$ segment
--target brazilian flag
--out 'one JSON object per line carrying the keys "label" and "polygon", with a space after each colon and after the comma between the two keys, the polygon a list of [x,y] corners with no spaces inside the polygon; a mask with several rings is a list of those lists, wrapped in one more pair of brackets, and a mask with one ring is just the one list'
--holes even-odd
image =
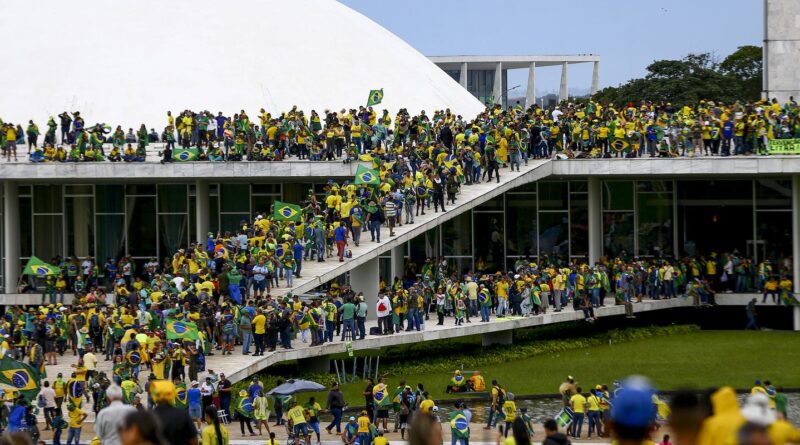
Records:
{"label": "brazilian flag", "polygon": [[173,153],[173,160],[179,162],[196,161],[199,157],[200,153],[198,148],[190,148],[188,149],[175,149]]}
{"label": "brazilian flag", "polygon": [[460,439],[467,439],[469,436],[469,422],[462,410],[458,410],[450,413],[450,417],[449,420],[453,437]]}
{"label": "brazilian flag", "polygon": [[35,256],[31,256],[26,265],[23,272],[23,275],[31,275],[40,276],[57,275],[61,272],[60,268],[49,264],[41,260]]}
{"label": "brazilian flag", "polygon": [[369,94],[368,103],[367,101],[367,106],[371,106],[376,105],[381,103],[384,95],[383,90],[384,89],[379,89],[381,90],[371,90]]}
{"label": "brazilian flag", "polygon": [[70,400],[76,407],[80,407],[82,403],[84,394],[85,394],[86,382],[85,380],[71,379],[67,382],[67,392]]}
{"label": "brazilian flag", "polygon": [[379,173],[375,170],[366,168],[362,165],[359,165],[356,172],[354,184],[357,185],[365,184],[368,185],[380,185],[380,177]]}
{"label": "brazilian flag", "polygon": [[443,161],[444,165],[448,168],[452,168],[456,165],[457,158],[454,154],[450,154],[444,157]]}
{"label": "brazilian flag", "polygon": [[248,397],[241,397],[236,400],[234,407],[235,411],[239,414],[247,418],[252,417],[254,409],[252,403],[251,399]]}
{"label": "brazilian flag", "polygon": [[126,354],[126,359],[128,363],[132,366],[137,366],[142,363],[141,362],[141,356],[139,352],[134,350],[130,351]]}
{"label": "brazilian flag", "polygon": [[379,408],[383,408],[387,407],[391,405],[391,401],[388,392],[388,388],[384,384],[380,385],[376,385],[373,389],[373,398],[376,404]]}
{"label": "brazilian flag", "polygon": [[24,363],[14,360],[6,355],[0,362],[0,388],[7,392],[18,392],[24,396],[28,401],[33,401],[37,395],[40,389],[38,372],[32,367]]}
{"label": "brazilian flag", "polygon": [[183,383],[179,383],[176,388],[175,408],[188,409],[188,395],[186,385]]}
{"label": "brazilian flag", "polygon": [[193,322],[174,320],[176,319],[168,319],[166,329],[168,340],[187,340],[194,341],[199,338],[197,325]]}
{"label": "brazilian flag", "polygon": [[615,139],[612,143],[611,141],[611,146],[615,151],[620,152],[626,150],[629,146],[628,142],[623,139],[619,138],[621,139]]}
{"label": "brazilian flag", "polygon": [[275,201],[273,216],[276,221],[295,221],[293,222],[301,221],[302,217],[302,210],[300,206],[279,201]]}

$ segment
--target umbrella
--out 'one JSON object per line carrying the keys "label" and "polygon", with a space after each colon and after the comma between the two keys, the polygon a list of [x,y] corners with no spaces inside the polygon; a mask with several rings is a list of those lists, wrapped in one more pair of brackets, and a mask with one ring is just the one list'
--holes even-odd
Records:
{"label": "umbrella", "polygon": [[301,379],[293,380],[295,379],[291,379],[267,392],[267,395],[290,395],[301,392],[308,392],[321,391],[326,389],[325,386],[315,382]]}

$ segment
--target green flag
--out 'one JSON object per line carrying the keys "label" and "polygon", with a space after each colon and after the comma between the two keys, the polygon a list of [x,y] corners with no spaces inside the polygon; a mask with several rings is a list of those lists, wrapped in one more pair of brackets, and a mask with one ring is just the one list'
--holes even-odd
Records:
{"label": "green flag", "polygon": [[49,264],[41,260],[35,256],[31,256],[26,265],[23,272],[23,275],[30,275],[41,276],[56,275],[61,272],[60,268]]}
{"label": "green flag", "polygon": [[195,161],[199,158],[200,153],[198,148],[190,148],[188,149],[175,149],[173,153],[173,160],[179,162]]}
{"label": "green flag", "polygon": [[359,165],[356,172],[354,184],[357,185],[365,184],[370,185],[380,185],[380,178],[379,173],[375,170],[366,168],[362,165]]}
{"label": "green flag", "polygon": [[276,221],[301,221],[302,215],[302,210],[300,206],[279,201],[275,201],[274,208],[273,216]]}
{"label": "green flag", "polygon": [[34,401],[40,389],[39,380],[39,373],[31,366],[4,356],[0,362],[0,387],[6,392],[18,392],[24,396],[29,401]]}
{"label": "green flag", "polygon": [[370,90],[367,106],[371,106],[376,105],[381,103],[383,98],[384,92],[383,94],[383,89],[379,89],[381,90]]}
{"label": "green flag", "polygon": [[198,329],[196,324],[192,322],[173,319],[168,319],[166,325],[167,340],[187,340],[194,341],[199,338]]}

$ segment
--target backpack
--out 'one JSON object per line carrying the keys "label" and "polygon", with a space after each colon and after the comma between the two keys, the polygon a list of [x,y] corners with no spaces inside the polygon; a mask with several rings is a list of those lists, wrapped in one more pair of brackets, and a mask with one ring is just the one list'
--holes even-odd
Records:
{"label": "backpack", "polygon": [[502,387],[498,385],[498,392],[496,405],[501,406],[505,403],[506,399],[506,391]]}
{"label": "backpack", "polygon": [[91,328],[99,328],[99,318],[97,314],[95,313],[91,315],[89,323]]}

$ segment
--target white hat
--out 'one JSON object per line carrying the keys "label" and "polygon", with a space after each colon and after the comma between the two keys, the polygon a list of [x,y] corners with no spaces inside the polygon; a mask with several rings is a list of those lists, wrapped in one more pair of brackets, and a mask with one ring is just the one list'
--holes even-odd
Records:
{"label": "white hat", "polygon": [[432,411],[434,412],[438,412],[439,410],[438,406],[433,406]]}
{"label": "white hat", "polygon": [[195,380],[191,382],[191,386],[197,386],[199,385],[198,381]]}
{"label": "white hat", "polygon": [[748,396],[741,410],[742,415],[747,421],[761,426],[766,427],[775,422],[777,418],[774,410],[770,409],[770,403],[769,398],[766,394],[760,393],[756,393]]}

